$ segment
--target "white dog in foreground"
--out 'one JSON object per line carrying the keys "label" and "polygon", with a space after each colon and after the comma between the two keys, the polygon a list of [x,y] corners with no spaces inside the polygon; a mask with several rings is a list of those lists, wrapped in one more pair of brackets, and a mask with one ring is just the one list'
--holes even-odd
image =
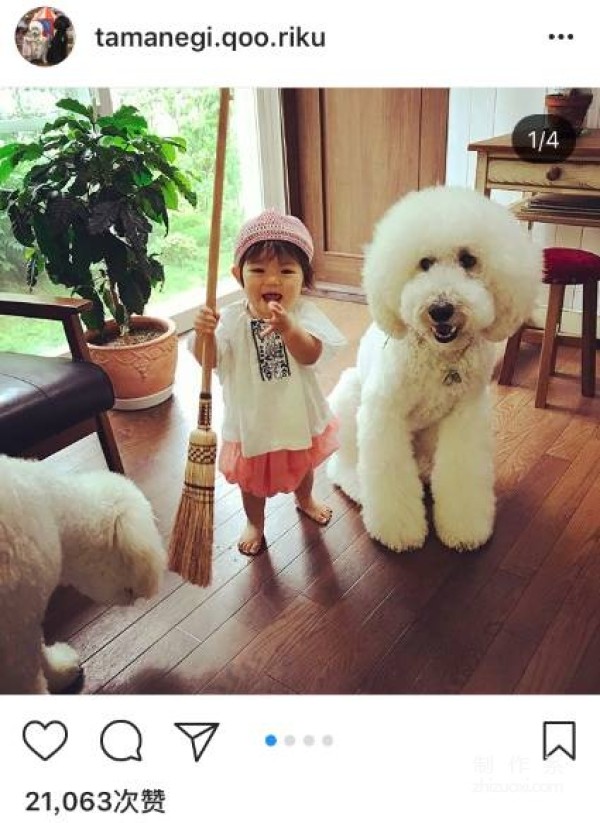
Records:
{"label": "white dog in foreground", "polygon": [[341,449],[328,461],[329,478],[362,506],[362,515],[368,534],[396,552],[421,547],[428,536],[423,483],[430,484],[436,533],[444,545],[458,550],[475,549],[491,538],[495,509],[492,429],[488,387],[494,361],[494,343],[510,336],[530,315],[542,274],[542,254],[508,210],[471,190],[439,187],[411,193],[394,205],[378,224],[366,255],[363,278],[373,322],[360,343],[357,366],[344,372],[329,401],[341,424]]}
{"label": "white dog in foreground", "polygon": [[24,694],[63,690],[77,678],[81,670],[77,652],[62,642],[49,647],[44,644],[42,624],[50,595],[59,584],[71,585],[98,603],[129,605],[139,597],[148,598],[157,592],[166,564],[166,557],[150,505],[139,489],[125,477],[105,471],[99,471],[65,476],[46,464],[0,456],[0,693]]}

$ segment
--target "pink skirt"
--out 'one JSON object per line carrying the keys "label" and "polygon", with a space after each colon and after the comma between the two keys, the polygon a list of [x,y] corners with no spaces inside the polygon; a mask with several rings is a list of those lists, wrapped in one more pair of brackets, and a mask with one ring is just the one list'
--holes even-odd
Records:
{"label": "pink skirt", "polygon": [[288,493],[294,491],[308,472],[315,468],[340,447],[337,435],[339,422],[335,419],[330,422],[322,433],[312,438],[312,444],[309,448],[300,450],[281,450],[267,453],[248,458],[242,455],[240,442],[224,441],[220,450],[219,468],[228,482],[238,484],[243,491],[259,497],[269,497],[279,493]]}

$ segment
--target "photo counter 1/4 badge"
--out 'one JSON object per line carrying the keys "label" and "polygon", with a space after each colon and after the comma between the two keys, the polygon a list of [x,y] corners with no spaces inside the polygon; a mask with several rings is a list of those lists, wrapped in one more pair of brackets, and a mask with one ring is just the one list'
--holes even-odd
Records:
{"label": "photo counter 1/4 badge", "polygon": [[521,159],[534,163],[556,163],[566,160],[574,150],[577,139],[577,133],[572,124],[564,118],[554,115],[540,114],[527,116],[519,121],[512,132],[512,145],[516,153]]}

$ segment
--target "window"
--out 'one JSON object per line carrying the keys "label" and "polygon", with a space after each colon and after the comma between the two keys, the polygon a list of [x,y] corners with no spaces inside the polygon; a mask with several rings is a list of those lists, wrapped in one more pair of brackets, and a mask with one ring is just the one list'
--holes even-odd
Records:
{"label": "window", "polygon": [[[76,97],[82,102],[88,104],[91,98],[89,90],[61,88],[0,88],[0,146],[12,142],[33,140],[47,121],[57,116],[56,101],[67,96]],[[19,318],[0,317],[0,350],[25,352],[46,351],[65,347],[64,333],[61,324],[44,321],[29,320],[25,323]],[[3,211],[0,215],[0,292],[26,292],[24,249],[13,237],[8,217]],[[41,277],[35,293],[42,295],[65,295],[65,289],[53,285],[46,277]],[[24,173],[22,169],[13,173],[0,187],[8,188],[17,183]]]}
{"label": "window", "polygon": [[[176,162],[192,177],[199,204],[194,208],[181,199],[177,210],[169,213],[169,231],[166,235],[160,226],[154,227],[151,239],[151,250],[159,255],[165,267],[164,288],[155,290],[146,312],[185,318],[183,329],[190,326],[192,312],[188,310],[202,301],[207,269],[212,203],[216,129],[218,114],[219,90],[198,88],[133,88],[129,89],[78,90],[68,89],[0,89],[0,144],[34,138],[47,121],[57,117],[56,103],[62,96],[77,97],[86,104],[94,99],[101,112],[110,113],[123,104],[135,105],[147,119],[151,129],[162,136],[182,136],[187,143],[187,153],[180,153]],[[234,241],[241,222],[262,207],[256,119],[255,94],[250,89],[236,91],[231,105],[222,218],[219,275],[224,287],[234,285],[229,275]],[[0,350],[44,351],[65,345],[61,327],[54,324],[29,321],[25,324],[12,318],[0,318]],[[0,216],[0,291],[27,291],[23,248],[14,240],[6,214]],[[65,295],[65,288],[52,286],[43,274],[35,292]],[[14,172],[2,188],[8,188],[16,179]]]}

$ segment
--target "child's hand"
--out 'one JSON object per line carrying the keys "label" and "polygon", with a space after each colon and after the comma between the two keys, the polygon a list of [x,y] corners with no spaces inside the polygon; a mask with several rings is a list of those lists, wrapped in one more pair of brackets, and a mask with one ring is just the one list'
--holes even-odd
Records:
{"label": "child's hand", "polygon": [[262,337],[276,331],[282,334],[289,332],[293,327],[294,323],[291,317],[280,303],[274,301],[267,303],[271,312],[271,316],[267,321],[267,325],[263,331]]}
{"label": "child's hand", "polygon": [[206,305],[201,305],[194,319],[194,329],[197,335],[214,335],[220,316],[219,312],[214,311]]}

